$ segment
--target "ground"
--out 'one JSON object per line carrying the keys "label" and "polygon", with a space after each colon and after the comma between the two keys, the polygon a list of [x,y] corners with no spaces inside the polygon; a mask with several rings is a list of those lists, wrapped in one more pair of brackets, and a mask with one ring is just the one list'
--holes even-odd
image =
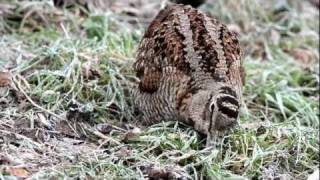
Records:
{"label": "ground", "polygon": [[131,66],[134,61],[135,51],[146,26],[159,9],[160,5],[154,1],[140,1],[136,0],[112,1],[71,1],[65,5],[51,1],[3,0],[0,5],[0,178],[59,179],[71,178],[90,179],[135,179],[168,177],[172,176],[191,179],[306,179],[319,168],[319,13],[317,1],[279,1],[247,0],[235,1],[213,0],[199,8],[226,23],[230,29],[238,33],[243,51],[242,55],[247,74],[243,106],[238,126],[225,138],[222,145],[214,149],[206,149],[203,137],[188,126],[174,122],[165,122],[148,127],[142,127],[137,124],[138,120],[128,92],[130,85],[135,79]]}

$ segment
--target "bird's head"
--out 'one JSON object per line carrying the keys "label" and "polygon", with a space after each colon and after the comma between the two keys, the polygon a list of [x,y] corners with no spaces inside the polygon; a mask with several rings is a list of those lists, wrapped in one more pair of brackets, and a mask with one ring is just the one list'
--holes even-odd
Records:
{"label": "bird's head", "polygon": [[[209,139],[214,139],[215,134],[229,130],[237,124],[238,117],[240,105],[240,100],[239,96],[233,87],[229,85],[223,84],[217,87],[207,90],[202,90],[197,92],[192,98],[191,103],[189,107],[190,120],[196,130],[200,132],[205,133],[208,137],[207,141],[212,141]],[[206,142],[209,144],[212,142]]]}

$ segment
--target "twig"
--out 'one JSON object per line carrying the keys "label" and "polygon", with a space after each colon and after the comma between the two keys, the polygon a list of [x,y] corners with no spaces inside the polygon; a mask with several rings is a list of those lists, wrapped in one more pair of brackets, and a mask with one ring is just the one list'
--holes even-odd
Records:
{"label": "twig", "polygon": [[44,108],[39,105],[32,100],[30,96],[28,96],[26,92],[25,92],[21,86],[19,81],[14,77],[13,76],[13,81],[17,84],[18,88],[14,87],[12,88],[19,90],[26,98],[33,106],[43,111],[48,114],[53,116],[61,120],[66,120],[66,119],[52,112],[51,111]]}
{"label": "twig", "polygon": [[120,145],[121,143],[118,141],[110,137],[106,136],[98,131],[93,130],[92,133],[97,136],[101,138],[112,142],[116,144],[116,145]]}

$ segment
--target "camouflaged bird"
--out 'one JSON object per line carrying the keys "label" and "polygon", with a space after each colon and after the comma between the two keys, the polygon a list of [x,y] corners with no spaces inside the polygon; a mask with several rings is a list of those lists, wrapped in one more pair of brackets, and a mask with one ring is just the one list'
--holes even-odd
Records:
{"label": "camouflaged bird", "polygon": [[135,104],[143,115],[142,121],[146,124],[152,124],[167,120],[177,120],[185,123],[191,126],[200,133],[206,134],[208,138],[207,143],[212,141],[218,133],[230,129],[236,124],[240,108],[244,73],[240,57],[240,49],[239,42],[235,34],[228,30],[226,26],[217,20],[208,16],[188,5],[175,4],[166,7],[162,10],[159,13],[151,23],[145,33],[140,43],[137,53],[136,61],[134,64],[134,69],[140,81],[137,87],[134,91]]}

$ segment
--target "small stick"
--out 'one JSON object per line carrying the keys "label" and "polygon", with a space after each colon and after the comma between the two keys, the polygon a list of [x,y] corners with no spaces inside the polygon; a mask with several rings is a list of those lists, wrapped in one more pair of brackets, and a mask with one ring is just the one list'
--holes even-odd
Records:
{"label": "small stick", "polygon": [[13,88],[20,91],[33,106],[45,112],[46,113],[51,115],[61,120],[66,120],[66,119],[52,112],[51,111],[44,108],[39,105],[32,100],[30,96],[28,96],[26,92],[25,92],[21,86],[19,81],[17,81],[17,80],[14,76],[13,78],[13,82],[15,82],[17,84],[18,88],[14,87],[12,86],[14,85],[11,85],[12,87]]}

